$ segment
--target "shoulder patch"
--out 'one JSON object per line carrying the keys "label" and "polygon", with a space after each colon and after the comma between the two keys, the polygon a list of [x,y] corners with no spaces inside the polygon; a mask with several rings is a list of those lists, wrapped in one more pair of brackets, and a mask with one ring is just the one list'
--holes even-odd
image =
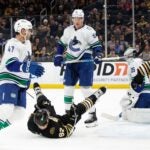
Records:
{"label": "shoulder patch", "polygon": [[50,129],[50,134],[53,135],[54,135],[55,131],[55,128],[53,127],[51,128]]}

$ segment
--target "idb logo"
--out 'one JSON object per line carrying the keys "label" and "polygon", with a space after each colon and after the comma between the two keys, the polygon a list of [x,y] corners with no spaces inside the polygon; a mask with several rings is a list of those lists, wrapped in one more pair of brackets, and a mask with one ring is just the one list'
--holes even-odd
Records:
{"label": "idb logo", "polygon": [[127,63],[123,62],[103,62],[105,63],[101,63],[101,64],[97,66],[96,72],[97,70],[97,75],[108,76],[112,75],[117,76],[126,76],[128,72],[126,71],[128,71],[128,67]]}

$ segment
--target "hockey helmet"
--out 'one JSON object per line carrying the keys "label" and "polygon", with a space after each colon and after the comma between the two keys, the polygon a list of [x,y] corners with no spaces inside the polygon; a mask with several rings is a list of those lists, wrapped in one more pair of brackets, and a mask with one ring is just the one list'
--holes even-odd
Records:
{"label": "hockey helmet", "polygon": [[34,123],[38,126],[43,126],[47,124],[49,119],[49,113],[47,109],[41,109],[37,110],[37,111],[34,115]]}
{"label": "hockey helmet", "polygon": [[14,29],[16,33],[17,32],[20,33],[21,31],[21,29],[23,29],[27,30],[32,29],[32,25],[31,22],[25,19],[20,19],[16,21],[14,25]]}
{"label": "hockey helmet", "polygon": [[84,18],[84,13],[82,9],[75,9],[72,14],[73,19],[75,17]]}
{"label": "hockey helmet", "polygon": [[132,47],[131,47],[127,48],[128,49],[124,52],[124,56],[128,59],[129,58],[134,58],[136,53],[136,49]]}

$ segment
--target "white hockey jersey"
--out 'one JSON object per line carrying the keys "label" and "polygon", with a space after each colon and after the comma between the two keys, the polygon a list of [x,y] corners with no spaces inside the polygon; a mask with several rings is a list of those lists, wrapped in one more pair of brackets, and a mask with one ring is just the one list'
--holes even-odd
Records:
{"label": "white hockey jersey", "polygon": [[[139,67],[143,62],[143,60],[139,58],[133,58],[135,59],[131,59],[128,63],[128,67],[129,71],[128,69],[129,75],[129,81],[133,81],[132,80],[137,74],[137,70]],[[145,87],[143,91],[142,90],[142,94],[144,92],[145,93],[146,92],[150,92],[150,84],[149,77],[145,77],[144,79],[145,83]]]}
{"label": "white hockey jersey", "polygon": [[66,46],[66,59],[77,59],[81,58],[84,53],[88,53],[92,54],[92,52],[91,48],[94,44],[94,46],[100,45],[100,43],[96,34],[95,30],[91,27],[87,25],[85,25],[81,28],[77,30],[75,29],[73,25],[72,25],[68,27],[64,30],[64,31],[63,35],[60,40],[62,43],[62,44]]}
{"label": "white hockey jersey", "polygon": [[32,54],[31,46],[31,42],[28,40],[23,43],[19,41],[15,38],[11,38],[13,39],[8,40],[5,46],[5,50],[3,55],[0,67],[0,84],[6,83],[10,83],[17,84],[18,86],[26,88],[28,85],[29,80],[30,82],[30,75],[29,73],[19,72],[12,72],[8,70],[7,71],[6,64],[9,63],[14,58],[18,59],[19,62],[22,62],[31,58],[31,52]]}

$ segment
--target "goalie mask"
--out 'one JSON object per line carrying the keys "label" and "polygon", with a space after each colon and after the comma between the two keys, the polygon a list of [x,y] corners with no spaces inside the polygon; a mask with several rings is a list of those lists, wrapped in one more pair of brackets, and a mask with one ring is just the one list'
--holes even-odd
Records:
{"label": "goalie mask", "polygon": [[36,113],[35,111],[34,118],[34,123],[39,127],[43,127],[48,124],[49,120],[49,114],[48,110],[44,109],[42,109],[38,110]]}
{"label": "goalie mask", "polygon": [[133,59],[134,57],[135,59],[136,53],[137,53],[135,48],[130,47],[124,52],[124,56],[125,56],[127,61],[129,61]]}

